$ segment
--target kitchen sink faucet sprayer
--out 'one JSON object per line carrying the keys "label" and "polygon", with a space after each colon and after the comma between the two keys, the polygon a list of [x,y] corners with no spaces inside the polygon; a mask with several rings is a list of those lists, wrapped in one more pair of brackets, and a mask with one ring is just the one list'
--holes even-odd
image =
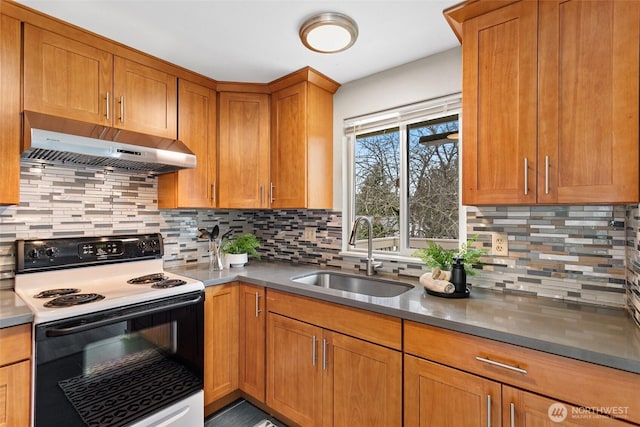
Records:
{"label": "kitchen sink faucet sprayer", "polygon": [[355,220],[351,233],[349,241],[349,245],[356,246],[356,238],[358,226],[361,221],[364,221],[367,225],[367,235],[368,239],[367,254],[367,275],[370,276],[376,274],[376,269],[381,267],[383,263],[374,261],[373,252],[373,229],[371,219],[367,217],[363,216],[358,216]]}

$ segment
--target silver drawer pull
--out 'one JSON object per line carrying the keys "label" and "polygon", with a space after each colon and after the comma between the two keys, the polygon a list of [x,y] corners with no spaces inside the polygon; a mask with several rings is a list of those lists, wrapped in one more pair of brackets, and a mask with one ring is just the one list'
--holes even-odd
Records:
{"label": "silver drawer pull", "polygon": [[527,370],[514,366],[495,361],[487,358],[479,357],[481,356],[476,356],[475,359],[482,362],[495,366],[507,369],[523,374],[527,374]]}

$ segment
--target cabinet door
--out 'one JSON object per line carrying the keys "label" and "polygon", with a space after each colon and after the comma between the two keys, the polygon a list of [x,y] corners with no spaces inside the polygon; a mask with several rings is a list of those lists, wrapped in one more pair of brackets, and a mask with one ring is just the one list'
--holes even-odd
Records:
{"label": "cabinet door", "polygon": [[269,162],[269,96],[264,94],[223,92],[219,96],[220,101],[219,124],[219,182],[218,187],[219,201],[218,206],[222,208],[268,208]]}
{"label": "cabinet door", "polygon": [[451,368],[405,354],[404,395],[405,426],[411,427],[416,426],[433,427],[437,426],[466,427],[476,427],[499,426],[501,421],[501,387],[499,383],[495,382]]}
{"label": "cabinet door", "polygon": [[9,204],[18,204],[20,200],[20,153],[21,139],[20,114],[21,108],[20,104],[21,98],[20,88],[21,70],[21,25],[19,20],[0,14],[0,163],[0,180],[3,184],[0,188],[0,205]]}
{"label": "cabinet door", "polygon": [[204,380],[205,406],[222,397],[238,389],[238,287],[234,284],[206,287],[205,304],[205,353]]}
{"label": "cabinet door", "polygon": [[113,103],[112,94],[113,57],[110,53],[27,24],[25,24],[24,33],[24,109],[109,126],[112,122],[111,112],[107,108],[107,104]]}
{"label": "cabinet door", "polygon": [[402,357],[401,352],[333,332],[325,331],[321,353],[321,358],[324,375],[323,392],[324,396],[323,421],[325,426],[402,426]]}
{"label": "cabinet door", "polygon": [[537,1],[521,1],[463,22],[463,103],[462,204],[485,204],[536,203],[536,155],[537,39]]}
{"label": "cabinet door", "polygon": [[29,425],[30,413],[30,364],[29,360],[14,364],[0,367],[0,404],[0,424],[4,427],[25,427]]}
{"label": "cabinet door", "polygon": [[[307,204],[307,133],[307,82],[302,82],[290,87],[272,93],[272,130],[271,153],[271,179],[273,187],[271,206],[275,208],[305,208]],[[332,182],[327,176],[327,183]]]}
{"label": "cabinet door", "polygon": [[268,312],[267,323],[267,405],[296,423],[305,426],[322,426],[322,375],[319,348],[322,335],[322,329],[315,326]]}
{"label": "cabinet door", "polygon": [[265,381],[266,323],[265,300],[265,291],[263,287],[241,284],[239,288],[240,307],[239,342],[239,388],[243,391],[261,402],[265,402]]}
{"label": "cabinet door", "polygon": [[177,78],[162,71],[116,56],[114,60],[114,102],[115,106],[114,127],[170,138],[177,138]]}
{"label": "cabinet door", "polygon": [[[503,386],[503,426],[534,427],[554,427],[560,425],[568,427],[630,427],[628,423],[590,412],[583,408],[576,407],[508,386]],[[620,416],[624,416],[625,407],[614,407]],[[602,399],[606,402],[606,395]]]}
{"label": "cabinet door", "polygon": [[539,113],[538,117],[539,141],[539,158],[538,201],[545,203],[583,203],[596,202],[619,203],[639,202],[639,148],[638,144],[640,17],[640,3],[636,1],[587,1],[540,1],[539,68]]}
{"label": "cabinet door", "polygon": [[195,169],[186,169],[171,173],[160,175],[158,179],[158,207],[163,208],[210,208],[215,207],[216,151],[216,95],[214,90],[181,79],[179,83],[178,112],[178,138],[196,155],[197,165]]}

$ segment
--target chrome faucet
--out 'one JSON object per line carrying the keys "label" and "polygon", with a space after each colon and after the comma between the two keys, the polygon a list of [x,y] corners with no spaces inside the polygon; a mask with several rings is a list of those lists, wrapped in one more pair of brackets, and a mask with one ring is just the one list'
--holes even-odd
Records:
{"label": "chrome faucet", "polygon": [[363,216],[358,216],[355,220],[351,233],[350,238],[348,243],[354,247],[356,243],[356,238],[358,226],[361,221],[365,221],[367,225],[368,235],[367,258],[367,274],[368,276],[376,274],[376,269],[381,267],[383,263],[374,261],[373,252],[373,229],[371,220],[367,217]]}

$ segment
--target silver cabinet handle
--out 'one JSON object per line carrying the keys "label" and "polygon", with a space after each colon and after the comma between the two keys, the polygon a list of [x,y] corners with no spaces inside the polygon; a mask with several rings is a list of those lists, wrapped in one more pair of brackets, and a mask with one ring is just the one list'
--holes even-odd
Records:
{"label": "silver cabinet handle", "polygon": [[265,197],[265,188],[264,184],[261,184],[260,187],[260,204],[261,206],[264,205]]}
{"label": "silver cabinet handle", "polygon": [[476,356],[475,359],[482,362],[495,366],[503,368],[517,372],[523,374],[527,374],[527,370],[514,366],[495,361],[490,359],[478,356]]}
{"label": "silver cabinet handle", "polygon": [[514,403],[510,403],[510,427],[515,427],[515,405]]}
{"label": "silver cabinet handle", "polygon": [[528,159],[526,156],[524,159],[524,195],[528,195]]}
{"label": "silver cabinet handle", "polygon": [[545,194],[549,194],[549,155],[545,156]]}
{"label": "silver cabinet handle", "polygon": [[271,181],[270,186],[270,203],[272,203],[275,201],[274,194],[274,190],[275,186]]}
{"label": "silver cabinet handle", "polygon": [[322,356],[322,366],[323,370],[326,370],[327,362],[327,340],[325,339],[323,339]]}
{"label": "silver cabinet handle", "polygon": [[125,112],[125,103],[124,96],[120,96],[120,102],[119,100],[120,106],[120,119],[119,117],[120,122],[124,124],[125,120],[124,118]]}
{"label": "silver cabinet handle", "polygon": [[110,93],[108,90],[106,93],[106,109],[105,116],[107,121],[111,120],[110,119]]}
{"label": "silver cabinet handle", "polygon": [[261,310],[259,308],[259,292],[256,292],[255,295],[255,316],[258,317]]}
{"label": "silver cabinet handle", "polygon": [[312,337],[312,366],[316,366],[316,345],[317,339],[315,335],[313,336]]}
{"label": "silver cabinet handle", "polygon": [[487,427],[491,427],[491,395],[487,395]]}

